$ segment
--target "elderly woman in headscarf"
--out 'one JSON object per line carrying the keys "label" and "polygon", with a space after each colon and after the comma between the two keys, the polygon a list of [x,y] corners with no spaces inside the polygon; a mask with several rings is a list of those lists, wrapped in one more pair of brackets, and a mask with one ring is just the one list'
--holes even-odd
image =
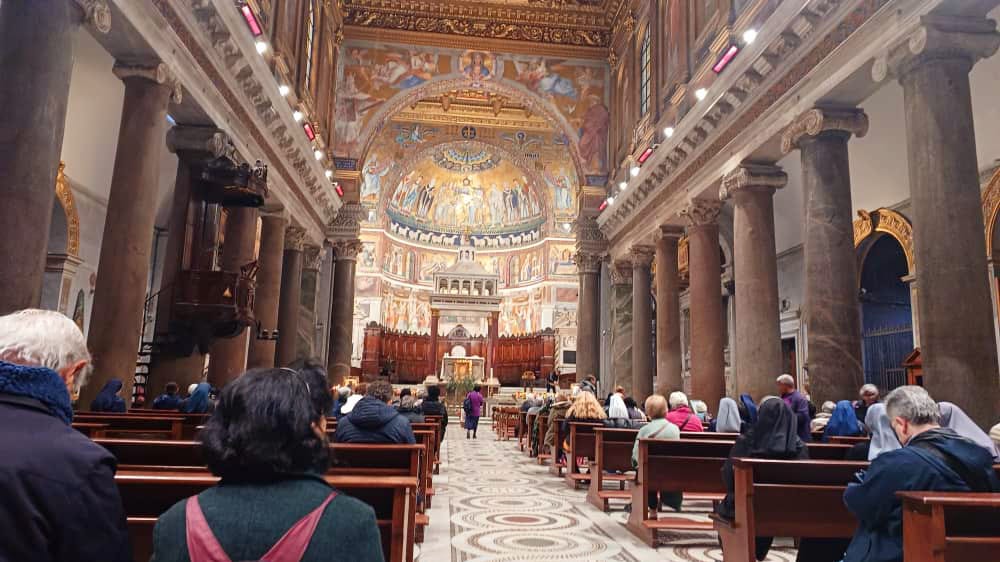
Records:
{"label": "elderly woman in headscarf", "polygon": [[725,397],[720,400],[718,415],[710,424],[709,431],[721,433],[743,433],[748,426],[742,421],[736,401],[727,397]]}
{"label": "elderly woman in headscarf", "polygon": [[118,379],[110,379],[104,386],[99,393],[91,403],[90,410],[94,412],[115,412],[124,413],[127,409],[125,401],[119,395],[123,385],[122,381]]}
{"label": "elderly woman in headscarf", "polygon": [[[808,459],[808,450],[797,434],[797,418],[780,398],[771,396],[764,399],[758,408],[758,421],[744,434],[737,439],[722,470],[722,477],[727,493],[723,501],[718,505],[717,512],[719,516],[731,520],[735,517],[735,492],[733,458],[742,457],[785,460]],[[840,560],[849,541],[830,541],[819,539],[803,538],[800,542],[798,561],[820,562]],[[773,537],[756,537],[756,560],[765,560],[773,540]]]}
{"label": "elderly woman in headscarf", "polygon": [[1000,454],[995,443],[961,408],[950,402],[939,402],[941,427],[950,428],[959,435],[972,441],[985,449],[992,455],[995,462],[1000,461]]}
{"label": "elderly woman in headscarf", "polygon": [[609,398],[608,405],[606,426],[614,428],[627,429],[632,427],[628,411],[623,398],[620,394],[614,393]]}
{"label": "elderly woman in headscarf", "polygon": [[845,460],[854,461],[871,461],[883,453],[898,449],[901,447],[887,414],[883,403],[873,404],[867,409],[864,422],[870,435],[870,440],[856,444],[846,453]]}
{"label": "elderly woman in headscarf", "polygon": [[842,400],[837,403],[833,412],[824,430],[823,441],[827,442],[831,436],[837,436],[854,437],[863,435],[863,430],[856,417],[853,405],[848,400]]}
{"label": "elderly woman in headscarf", "polygon": [[179,409],[183,413],[211,413],[214,409],[214,405],[209,398],[211,387],[206,381],[198,384],[196,388],[187,399],[182,401]]}

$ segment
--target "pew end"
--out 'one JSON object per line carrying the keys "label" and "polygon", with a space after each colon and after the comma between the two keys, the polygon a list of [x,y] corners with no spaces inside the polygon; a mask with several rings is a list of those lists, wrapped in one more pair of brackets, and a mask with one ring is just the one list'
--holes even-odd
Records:
{"label": "pew end", "polygon": [[954,562],[972,560],[994,560],[1000,557],[1000,493],[989,494],[957,492],[897,492],[903,504],[903,532],[904,562]]}

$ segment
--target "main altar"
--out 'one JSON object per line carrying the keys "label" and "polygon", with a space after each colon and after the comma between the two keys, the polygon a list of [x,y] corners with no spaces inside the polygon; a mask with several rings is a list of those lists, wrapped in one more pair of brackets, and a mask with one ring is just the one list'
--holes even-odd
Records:
{"label": "main altar", "polygon": [[443,381],[462,381],[466,379],[470,379],[477,383],[485,383],[485,359],[480,357],[454,357],[450,355],[445,355],[442,359],[440,375],[439,378]]}

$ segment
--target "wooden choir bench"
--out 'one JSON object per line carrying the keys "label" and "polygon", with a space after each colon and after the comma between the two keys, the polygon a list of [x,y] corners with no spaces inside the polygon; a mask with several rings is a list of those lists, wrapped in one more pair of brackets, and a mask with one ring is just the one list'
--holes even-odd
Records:
{"label": "wooden choir bench", "polygon": [[[208,472],[156,472],[120,470],[115,477],[126,513],[134,559],[141,562],[147,562],[152,554],[152,533],[157,518],[175,503],[215,485],[219,479]],[[385,476],[374,478],[368,476],[328,474],[324,479],[339,491],[357,498],[374,507],[386,562],[412,562],[413,558],[413,496],[417,483],[416,478],[405,476]]]}
{"label": "wooden choir bench", "polygon": [[955,562],[1000,560],[1000,493],[984,494],[953,492],[898,492],[903,504],[903,532],[904,562]]}
{"label": "wooden choir bench", "polygon": [[[638,431],[633,429],[614,429],[598,427],[594,429],[594,455],[590,464],[590,481],[587,498],[590,503],[605,512],[609,511],[609,499],[630,500],[632,491],[625,490],[625,483],[633,479],[632,450]],[[618,482],[619,489],[604,490],[603,482]]]}
{"label": "wooden choir bench", "polygon": [[755,537],[763,536],[830,538],[851,538],[857,523],[844,504],[843,495],[849,482],[853,480],[856,472],[867,467],[868,462],[808,460],[734,459],[734,492],[735,516],[732,522],[711,514],[715,530],[719,533],[725,562],[751,562],[755,560]]}

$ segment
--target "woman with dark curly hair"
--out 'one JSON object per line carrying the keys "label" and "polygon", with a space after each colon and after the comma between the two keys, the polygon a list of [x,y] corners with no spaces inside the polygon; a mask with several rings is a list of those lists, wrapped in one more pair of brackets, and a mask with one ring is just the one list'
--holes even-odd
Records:
{"label": "woman with dark curly hair", "polygon": [[383,560],[380,536],[372,508],[331,488],[322,477],[330,461],[324,418],[311,398],[311,389],[306,377],[291,369],[261,369],[248,372],[224,387],[217,408],[200,435],[208,468],[221,479],[218,485],[174,505],[159,518],[153,534],[154,559],[158,562],[200,562],[210,560],[273,560],[310,562],[359,560],[375,562]]}

